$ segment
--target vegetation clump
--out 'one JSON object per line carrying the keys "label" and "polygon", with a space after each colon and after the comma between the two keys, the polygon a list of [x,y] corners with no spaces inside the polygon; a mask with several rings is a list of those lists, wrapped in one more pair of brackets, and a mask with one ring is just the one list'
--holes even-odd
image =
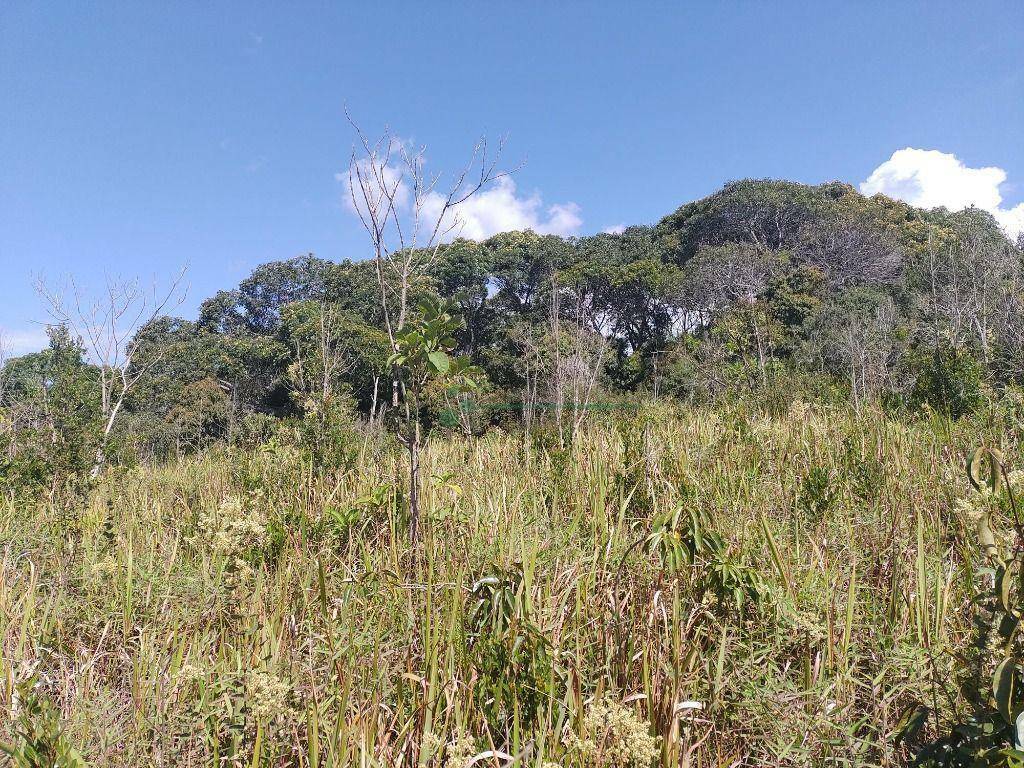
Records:
{"label": "vegetation clump", "polygon": [[606,695],[589,706],[583,715],[582,724],[583,738],[570,731],[566,739],[567,750],[573,758],[596,768],[647,768],[659,754],[658,737],[650,735],[650,724],[639,719],[633,710]]}

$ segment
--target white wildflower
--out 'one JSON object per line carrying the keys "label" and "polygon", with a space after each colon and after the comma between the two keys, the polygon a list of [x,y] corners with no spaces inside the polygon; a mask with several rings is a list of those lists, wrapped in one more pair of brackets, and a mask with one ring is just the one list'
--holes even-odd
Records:
{"label": "white wildflower", "polygon": [[583,736],[570,732],[563,741],[569,752],[579,757],[583,763],[594,768],[645,768],[657,757],[659,750],[659,737],[650,735],[650,723],[639,718],[631,709],[606,695],[591,705],[583,717]]}

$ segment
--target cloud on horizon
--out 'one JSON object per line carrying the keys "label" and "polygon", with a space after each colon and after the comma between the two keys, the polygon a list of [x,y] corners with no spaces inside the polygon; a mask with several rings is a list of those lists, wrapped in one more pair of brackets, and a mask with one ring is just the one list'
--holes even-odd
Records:
{"label": "cloud on horizon", "polygon": [[1007,173],[1000,167],[970,168],[951,153],[907,147],[894,152],[890,158],[876,168],[860,186],[860,191],[867,195],[880,193],[922,208],[944,207],[954,212],[972,206],[990,212],[1013,239],[1024,231],[1024,202],[1012,207],[1005,207],[1000,187],[1006,182]]}

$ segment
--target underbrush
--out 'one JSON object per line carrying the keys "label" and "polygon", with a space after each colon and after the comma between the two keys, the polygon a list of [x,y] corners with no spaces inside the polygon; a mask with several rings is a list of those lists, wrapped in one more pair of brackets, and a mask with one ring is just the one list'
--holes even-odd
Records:
{"label": "underbrush", "polygon": [[[939,417],[910,419],[797,401],[784,413],[649,405],[630,418],[590,424],[566,449],[495,428],[479,438],[433,437],[422,451],[423,538],[414,557],[407,538],[404,454],[380,436],[351,432],[336,470],[317,465],[315,454],[272,441],[248,450],[214,448],[189,459],[108,474],[77,511],[11,502],[0,508],[0,742],[24,743],[26,701],[47,717],[42,736],[94,766],[466,766],[624,766],[903,765],[963,720],[967,707],[959,658],[972,640],[972,608],[982,561],[964,468],[965,452],[979,444],[994,446],[1010,467],[1019,454],[1015,433],[996,418],[952,423]],[[1007,508],[993,510],[992,531],[1009,531]]]}

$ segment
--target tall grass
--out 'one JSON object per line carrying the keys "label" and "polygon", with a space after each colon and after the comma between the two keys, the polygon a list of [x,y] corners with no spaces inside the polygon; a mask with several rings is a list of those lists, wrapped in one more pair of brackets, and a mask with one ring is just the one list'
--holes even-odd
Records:
{"label": "tall grass", "polygon": [[[328,472],[312,467],[298,448],[276,442],[254,452],[216,450],[175,463],[112,473],[75,513],[8,502],[0,511],[0,727],[10,735],[20,681],[32,678],[61,713],[66,738],[96,766],[278,766],[515,765],[626,765],[608,740],[631,744],[628,727],[658,737],[656,762],[666,766],[900,765],[909,757],[895,735],[902,712],[921,701],[932,710],[926,730],[937,734],[958,716],[951,651],[968,642],[974,532],[953,503],[965,493],[963,450],[984,440],[1013,460],[1017,447],[996,423],[893,420],[882,413],[798,405],[782,416],[650,405],[633,419],[590,424],[566,450],[497,429],[476,440],[445,436],[430,439],[422,456],[424,537],[414,558],[406,539],[402,455],[381,436],[368,435],[351,467]],[[624,718],[609,702],[625,704],[636,722],[611,726],[590,752],[583,745],[597,716]]]}

